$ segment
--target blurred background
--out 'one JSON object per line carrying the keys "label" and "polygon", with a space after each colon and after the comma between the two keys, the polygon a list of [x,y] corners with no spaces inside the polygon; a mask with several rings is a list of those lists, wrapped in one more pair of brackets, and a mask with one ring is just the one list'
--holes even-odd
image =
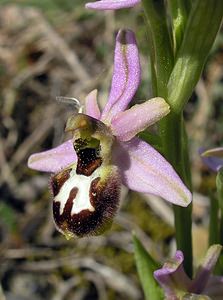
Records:
{"label": "blurred background", "polygon": [[[0,238],[0,300],[70,300],[143,299],[142,293],[137,276],[133,254],[132,231],[135,231],[139,239],[155,258],[163,261],[165,257],[173,254],[175,249],[173,218],[171,207],[164,201],[153,196],[136,194],[123,188],[121,207],[110,231],[101,236],[68,241],[55,230],[51,212],[52,198],[48,188],[49,175],[27,169],[27,160],[30,154],[48,149],[60,144],[65,138],[63,131],[67,117],[72,113],[71,108],[55,101],[57,95],[75,97],[83,103],[87,93],[98,87],[100,103],[102,107],[106,101],[112,74],[114,39],[119,28],[132,28],[136,33],[140,50],[143,78],[140,88],[135,98],[140,101],[150,98],[151,94],[148,59],[147,55],[149,46],[143,25],[144,21],[140,5],[133,9],[110,12],[92,12],[84,9],[85,0],[20,0],[16,1],[0,0]],[[210,196],[215,188],[215,174],[209,171],[202,163],[198,155],[198,147],[210,147],[223,145],[223,67],[223,34],[220,32],[208,60],[202,77],[185,111],[190,146],[194,188],[193,229],[195,264],[197,264],[207,249]]]}

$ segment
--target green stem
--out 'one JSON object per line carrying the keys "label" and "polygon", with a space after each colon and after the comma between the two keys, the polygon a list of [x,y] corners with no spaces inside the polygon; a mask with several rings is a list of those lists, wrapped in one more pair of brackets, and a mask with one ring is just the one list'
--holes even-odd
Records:
{"label": "green stem", "polygon": [[[169,79],[167,87],[168,93],[166,98],[171,108],[171,112],[167,117],[160,121],[160,130],[164,154],[165,156],[174,167],[187,186],[191,189],[191,179],[190,170],[188,166],[188,151],[186,134],[183,121],[182,112],[185,105],[189,99],[196,84],[201,74],[205,61],[213,43],[219,28],[221,22],[223,11],[223,0],[196,0],[193,4],[186,25],[182,42],[178,52],[172,72]],[[190,277],[192,274],[192,243],[191,230],[192,224],[191,215],[192,205],[186,208],[174,206],[177,248],[182,250],[185,256],[184,265],[185,269]]]}
{"label": "green stem", "polygon": [[[184,126],[184,123],[182,114],[176,114],[172,111],[167,117],[160,121],[160,129],[161,137],[163,144],[163,149],[165,156],[173,166],[189,189],[191,189],[191,176],[189,167],[188,154],[187,138]],[[192,234],[191,236],[192,222],[191,215],[192,209],[192,205],[187,206],[189,207],[184,208],[174,205],[175,226],[176,234],[177,249],[179,249],[183,251],[185,259],[184,260],[184,264],[185,270],[189,276],[192,276]]]}
{"label": "green stem", "polygon": [[[189,99],[200,76],[208,54],[212,46],[217,33],[220,26],[223,12],[223,0],[200,0],[190,1],[172,0],[176,16],[177,10],[177,6],[181,5],[181,16],[183,13],[183,21],[181,17],[180,26],[175,23],[175,30],[177,29],[179,33],[178,44],[180,45],[175,62],[173,56],[173,48],[167,24],[167,16],[165,8],[164,0],[142,0],[147,20],[152,50],[150,54],[154,79],[153,80],[156,84],[155,91],[155,95],[164,97],[170,105],[171,113],[160,122],[160,130],[163,154],[176,170],[186,185],[191,189],[191,179],[188,154],[187,138],[182,113],[184,107]],[[185,258],[184,263],[185,269],[190,277],[192,274],[192,245],[191,228],[192,224],[191,215],[191,206],[184,208],[174,206],[177,248],[183,250]],[[183,1],[186,5],[183,11]]]}
{"label": "green stem", "polygon": [[[156,94],[163,97],[168,100],[167,97],[168,92],[167,87],[168,81],[173,68],[173,48],[167,24],[167,17],[163,0],[143,0],[144,9],[147,18],[149,35],[152,48],[150,55],[153,68],[153,76],[156,76]],[[162,146],[163,154],[175,168],[181,177],[188,186],[191,186],[190,175],[188,165],[188,156],[187,141],[182,117],[181,113],[175,114],[173,110],[167,117],[160,122]],[[187,208],[182,208],[174,206],[177,248],[182,250],[184,252],[185,258],[184,262],[186,271],[190,275],[192,275],[192,256],[191,219],[191,206]]]}

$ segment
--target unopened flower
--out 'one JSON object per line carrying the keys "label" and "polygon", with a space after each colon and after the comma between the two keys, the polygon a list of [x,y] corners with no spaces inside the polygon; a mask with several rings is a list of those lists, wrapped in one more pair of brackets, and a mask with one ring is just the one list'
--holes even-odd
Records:
{"label": "unopened flower", "polygon": [[54,173],[51,180],[51,186],[54,198],[53,203],[54,219],[58,229],[67,236],[81,236],[101,233],[111,221],[118,208],[121,182],[132,190],[157,195],[177,205],[186,206],[191,202],[191,194],[172,167],[155,149],[135,136],[140,132],[156,122],[169,113],[169,106],[161,97],[153,98],[139,105],[135,105],[128,109],[127,108],[139,85],[141,75],[138,51],[134,35],[130,30],[118,32],[116,43],[113,77],[108,101],[101,113],[97,103],[97,90],[92,91],[86,98],[85,108],[86,114],[77,114],[70,117],[67,122],[65,130],[73,133],[73,138],[51,150],[31,155],[28,162],[30,168],[42,171]]}
{"label": "unopened flower", "polygon": [[213,148],[205,151],[202,149],[199,150],[203,162],[212,170],[216,172],[220,170],[223,166],[223,147],[216,147],[218,148]]}
{"label": "unopened flower", "polygon": [[102,0],[98,1],[92,2],[86,4],[85,7],[90,9],[101,10],[115,10],[125,8],[129,8],[134,6],[141,2],[141,0]]}
{"label": "unopened flower", "polygon": [[166,300],[203,300],[207,299],[218,300],[223,300],[223,276],[215,276],[211,274],[215,266],[220,255],[222,249],[222,245],[212,245],[209,249],[202,263],[198,269],[194,279],[192,280],[188,277],[184,270],[183,265],[184,257],[182,251],[176,251],[174,258],[164,264],[162,268],[154,272],[154,276],[164,290]]}

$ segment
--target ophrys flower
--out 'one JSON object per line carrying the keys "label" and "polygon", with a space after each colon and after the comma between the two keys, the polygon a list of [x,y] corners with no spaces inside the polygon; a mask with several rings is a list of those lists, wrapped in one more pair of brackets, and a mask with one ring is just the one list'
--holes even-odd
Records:
{"label": "ophrys flower", "polygon": [[101,113],[97,103],[97,90],[92,91],[86,98],[85,110],[87,114],[77,114],[70,117],[66,125],[66,131],[72,132],[74,138],[53,149],[32,155],[28,163],[29,167],[37,170],[54,173],[52,177],[51,184],[54,198],[53,203],[54,219],[58,229],[67,236],[81,236],[101,233],[111,221],[118,207],[120,195],[120,186],[121,182],[132,190],[158,195],[171,202],[185,207],[191,202],[191,194],[172,167],[157,151],[148,144],[135,136],[140,132],[156,122],[169,113],[169,107],[165,100],[159,97],[151,99],[139,105],[135,105],[128,109],[127,108],[135,93],[140,82],[141,74],[138,51],[134,35],[130,30],[123,30],[118,33],[116,42],[113,77],[108,101]]}

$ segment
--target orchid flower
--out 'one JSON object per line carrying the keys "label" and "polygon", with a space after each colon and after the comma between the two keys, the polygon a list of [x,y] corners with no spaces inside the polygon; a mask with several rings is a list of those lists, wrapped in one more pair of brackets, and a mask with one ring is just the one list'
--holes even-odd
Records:
{"label": "orchid flower", "polygon": [[84,6],[87,8],[97,10],[115,10],[124,8],[128,8],[133,7],[142,1],[140,0],[100,0],[102,1],[97,1],[88,3]]}
{"label": "orchid flower", "polygon": [[218,148],[213,148],[205,151],[202,149],[199,150],[202,160],[210,169],[216,172],[220,170],[223,166],[223,147],[216,147]]}
{"label": "orchid flower", "polygon": [[51,186],[54,198],[53,203],[54,220],[59,231],[68,236],[81,236],[101,233],[111,221],[118,208],[120,195],[120,186],[121,182],[129,188],[136,191],[154,194],[180,206],[187,206],[191,201],[191,194],[172,167],[157,151],[148,144],[136,137],[138,133],[156,122],[169,113],[169,105],[160,97],[151,99],[139,105],[135,105],[128,109],[127,108],[135,93],[140,82],[141,74],[138,50],[133,32],[126,30],[118,32],[116,42],[113,77],[108,101],[101,113],[97,103],[97,91],[93,90],[86,98],[85,109],[86,114],[75,114],[68,119],[65,130],[73,133],[73,138],[53,149],[43,152],[31,155],[28,162],[28,166],[33,169],[53,173],[51,180]]}
{"label": "orchid flower", "polygon": [[173,259],[165,263],[162,268],[154,272],[154,276],[164,290],[166,298],[166,300],[191,300],[204,300],[206,299],[219,300],[223,299],[223,276],[215,276],[211,274],[215,266],[220,255],[222,249],[222,245],[212,245],[209,249],[193,280],[190,279],[185,272],[183,266],[184,257],[182,252],[178,250],[175,255]]}

